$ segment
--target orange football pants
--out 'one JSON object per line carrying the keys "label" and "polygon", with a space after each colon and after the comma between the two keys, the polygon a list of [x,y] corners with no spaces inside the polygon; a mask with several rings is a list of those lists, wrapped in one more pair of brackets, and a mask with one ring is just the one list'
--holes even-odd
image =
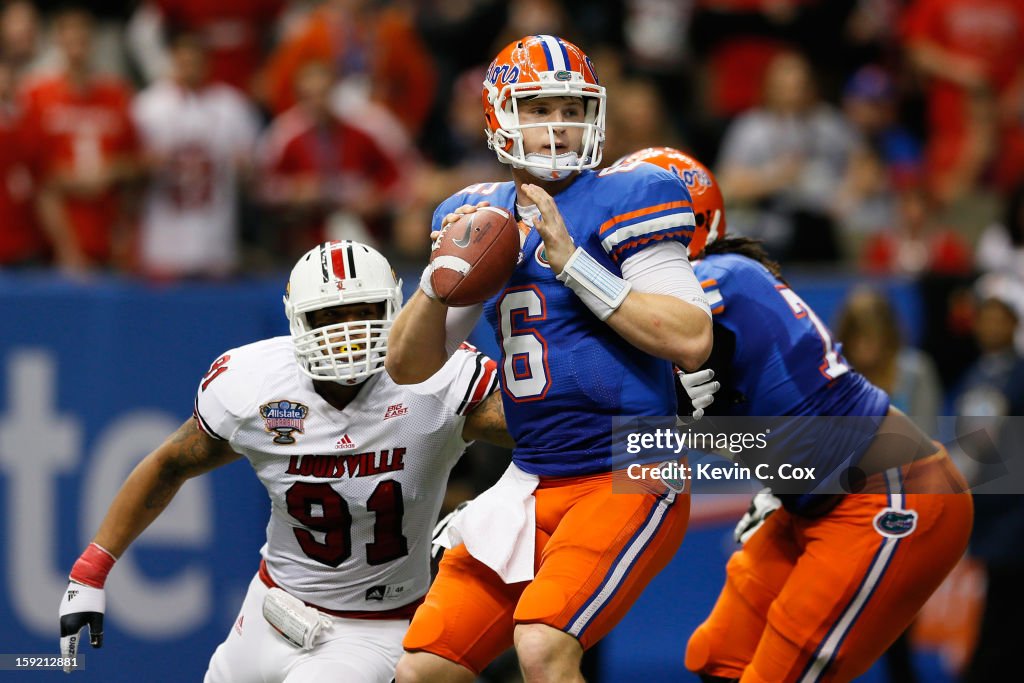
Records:
{"label": "orange football pants", "polygon": [[846,495],[831,512],[812,520],[779,508],[728,562],[726,583],[709,618],[691,635],[686,652],[686,667],[692,671],[750,683],[849,681],[864,673],[914,619],[915,615],[964,554],[973,521],[973,503],[964,481],[944,452],[868,478],[866,492]]}
{"label": "orange football pants", "polygon": [[426,600],[418,609],[403,643],[406,650],[431,652],[479,673],[497,656],[513,645],[513,634],[516,623],[542,623],[575,636],[586,649],[606,635],[625,614],[652,578],[667,564],[682,543],[689,516],[688,493],[612,493],[612,473],[585,477],[542,479],[535,493],[536,525],[535,579],[506,585],[496,573],[470,556],[463,545],[446,552]]}

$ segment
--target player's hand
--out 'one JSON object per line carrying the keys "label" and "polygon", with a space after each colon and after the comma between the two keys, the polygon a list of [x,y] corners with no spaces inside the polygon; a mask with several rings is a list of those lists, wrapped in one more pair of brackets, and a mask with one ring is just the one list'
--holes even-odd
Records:
{"label": "player's hand", "polygon": [[[441,237],[451,224],[458,220],[462,215],[472,213],[479,209],[490,205],[489,201],[483,201],[474,205],[468,204],[460,206],[453,212],[445,215],[441,222],[441,229],[430,231],[431,253],[439,247]],[[421,275],[420,288],[430,300],[439,301],[431,283],[431,277],[433,270],[433,263],[428,263]]]}
{"label": "player's hand", "polygon": [[689,398],[693,409],[691,415],[695,420],[699,420],[704,414],[704,410],[714,402],[714,393],[718,391],[721,386],[719,382],[713,381],[714,371],[710,369],[706,369],[692,373],[686,373],[681,370],[677,370],[677,375],[681,384]]}
{"label": "player's hand", "polygon": [[[60,632],[60,648],[62,657],[75,657],[78,652],[83,628],[88,627],[90,643],[94,649],[101,647],[103,639],[103,620],[105,608],[105,589],[91,587],[72,580],[69,583],[65,593],[62,597],[59,610]],[[72,670],[69,665],[64,668],[67,673]]]}
{"label": "player's hand", "polygon": [[[470,204],[463,205],[457,208],[451,213],[445,215],[442,220],[441,224],[442,232],[450,224],[458,220],[461,215],[472,213],[479,209],[490,205],[490,201],[482,201],[474,205]],[[435,231],[431,233],[433,241],[437,239],[432,236],[435,234],[440,235],[440,232]]]}
{"label": "player's hand", "polygon": [[541,216],[534,226],[537,230],[544,242],[547,261],[556,275],[561,273],[566,263],[572,255],[576,248],[569,234],[559,210],[553,198],[544,189],[537,185],[527,183],[521,186],[523,192],[539,209]]}
{"label": "player's hand", "polygon": [[781,500],[774,495],[770,488],[764,488],[754,496],[747,511],[736,526],[733,535],[734,539],[737,543],[745,544],[763,524],[767,518],[781,506]]}

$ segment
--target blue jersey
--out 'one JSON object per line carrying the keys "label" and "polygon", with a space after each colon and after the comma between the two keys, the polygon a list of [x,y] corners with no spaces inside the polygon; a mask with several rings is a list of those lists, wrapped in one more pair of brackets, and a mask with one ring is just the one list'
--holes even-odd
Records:
{"label": "blue jersey", "polygon": [[[524,234],[523,257],[504,289],[484,304],[484,314],[494,331],[501,354],[500,375],[507,424],[516,445],[512,458],[523,471],[545,476],[574,476],[610,470],[613,416],[674,416],[676,404],[671,364],[634,348],[585,307],[575,293],[556,279],[546,259],[540,234],[520,223]],[[647,163],[625,171],[586,171],[554,198],[572,239],[613,273],[621,276],[620,263],[654,241],[674,240],[688,245],[695,223],[689,194],[673,174]],[[434,213],[433,229],[438,230],[444,216],[463,204],[488,203],[515,211],[515,184],[508,182],[473,185],[444,201]]]}
{"label": "blue jersey", "polygon": [[737,254],[715,254],[693,264],[711,307],[716,330],[716,345],[723,332],[731,338],[722,346],[733,347],[727,367],[715,368],[732,390],[731,397],[720,407],[730,415],[761,416],[801,416],[884,415],[889,403],[880,390],[851,391],[851,387],[862,386],[865,380],[851,369],[830,331],[807,304],[791,289],[756,260]]}
{"label": "blue jersey", "polygon": [[890,405],[887,395],[851,369],[829,331],[812,309],[791,289],[756,260],[737,254],[714,254],[693,264],[712,309],[715,333],[711,364],[723,386],[707,413],[732,416],[820,416],[880,418],[876,420],[836,422],[790,420],[772,434],[772,450],[793,464],[815,466],[818,472],[837,472],[842,464],[856,464]]}

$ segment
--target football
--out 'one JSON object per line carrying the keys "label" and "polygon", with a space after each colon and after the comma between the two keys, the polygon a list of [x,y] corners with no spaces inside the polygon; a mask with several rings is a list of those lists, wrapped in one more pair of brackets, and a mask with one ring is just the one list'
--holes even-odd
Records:
{"label": "football", "polygon": [[518,263],[520,251],[520,235],[518,225],[513,215],[507,210],[491,206],[479,208],[474,212],[463,215],[444,229],[429,258],[432,265],[431,284],[439,300],[451,306],[467,306],[482,302],[499,291],[509,278]]}

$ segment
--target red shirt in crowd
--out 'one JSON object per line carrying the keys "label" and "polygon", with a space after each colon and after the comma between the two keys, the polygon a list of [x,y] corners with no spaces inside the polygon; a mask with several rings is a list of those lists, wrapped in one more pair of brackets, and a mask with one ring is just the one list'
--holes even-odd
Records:
{"label": "red shirt in crowd", "polygon": [[[753,108],[761,102],[763,79],[768,66],[776,55],[796,47],[776,37],[741,31],[718,41],[708,57],[710,71],[712,76],[709,80],[709,106],[716,116],[731,117]],[[737,25],[742,25],[750,18],[765,18],[782,5],[776,0],[698,0],[698,7],[731,16]],[[819,0],[791,0],[790,3],[795,11],[805,6],[816,4]]]}
{"label": "red shirt in crowd", "polygon": [[[356,199],[360,193],[371,193],[377,197],[383,197],[394,190],[401,177],[398,161],[365,132],[337,118],[319,126],[301,107],[294,107],[277,118],[267,133],[264,164],[267,177],[266,194],[272,200],[288,200],[279,190],[290,181],[303,180],[316,182],[342,209],[349,199]],[[309,244],[322,240],[323,221],[334,207],[327,205],[307,228]]]}
{"label": "red shirt in crowd", "polygon": [[352,77],[368,79],[369,99],[386,107],[414,137],[419,133],[429,113],[434,100],[436,76],[433,60],[417,33],[407,10],[392,5],[369,10],[357,17],[341,13],[329,2],[313,11],[301,29],[279,44],[269,59],[266,69],[266,84],[271,108],[276,112],[284,112],[297,101],[295,90],[296,75],[307,62],[321,62],[331,65],[336,77],[342,80]]}
{"label": "red shirt in crowd", "polygon": [[960,235],[951,230],[941,229],[919,242],[914,242],[889,233],[880,233],[866,245],[861,256],[861,266],[864,271],[873,275],[907,274],[916,275],[923,272],[939,275],[967,275],[971,272],[973,261],[971,249]]}
{"label": "red shirt in crowd", "polygon": [[227,83],[243,91],[250,91],[252,78],[262,66],[264,44],[285,4],[283,0],[155,0],[163,16],[165,26],[170,29],[184,29],[202,36],[209,51],[209,75],[212,80]]}
{"label": "red shirt in crowd", "polygon": [[[982,66],[990,86],[997,94],[1011,83],[1024,61],[1024,4],[1018,0],[919,0],[908,8],[905,20],[905,29],[909,43],[926,42],[958,56],[974,59]],[[963,88],[949,80],[934,78],[930,88],[930,112],[936,124],[953,123],[962,111]]]}
{"label": "red shirt in crowd", "polygon": [[[112,163],[135,157],[138,145],[136,132],[129,115],[131,92],[125,84],[113,78],[96,78],[83,90],[76,89],[64,75],[56,75],[30,84],[26,92],[27,115],[37,129],[40,176],[40,182],[45,183],[56,175],[86,177],[92,173],[98,173]],[[111,257],[113,227],[121,217],[121,197],[117,187],[111,187],[93,196],[65,195],[63,205],[66,217],[82,251],[89,259],[99,263],[108,263]]]}
{"label": "red shirt in crowd", "polygon": [[[998,98],[1012,83],[1024,63],[1024,3],[1019,0],[918,0],[908,8],[903,27],[909,45],[929,44],[960,57],[975,61],[983,70],[989,89]],[[967,133],[972,93],[953,81],[932,76],[928,91],[928,113],[930,125],[929,160],[935,170],[942,171],[953,167],[959,163]]]}
{"label": "red shirt in crowd", "polygon": [[6,111],[0,108],[0,266],[17,264],[40,258],[47,249],[47,242],[44,235],[35,222],[33,209],[34,177],[33,153],[35,148],[31,135],[31,129],[17,111]]}

